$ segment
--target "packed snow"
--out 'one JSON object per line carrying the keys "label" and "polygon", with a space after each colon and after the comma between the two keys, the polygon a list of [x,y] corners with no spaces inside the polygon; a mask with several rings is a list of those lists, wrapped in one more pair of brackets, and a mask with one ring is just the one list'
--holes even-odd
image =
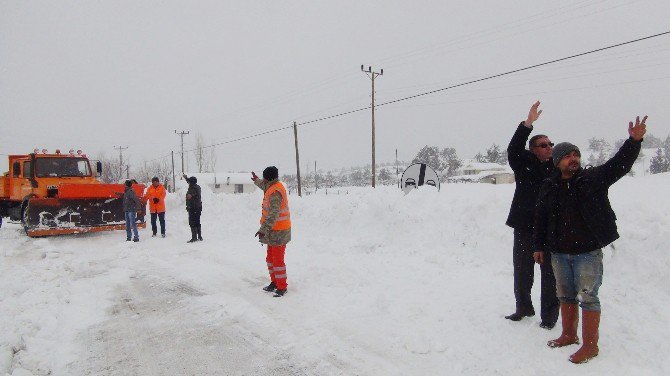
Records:
{"label": "packed snow", "polygon": [[[502,317],[514,310],[512,270],[512,230],[504,225],[513,193],[514,185],[444,184],[440,193],[428,187],[406,194],[394,187],[331,190],[301,198],[290,196],[294,240],[286,247],[289,293],[280,299],[260,290],[268,281],[264,249],[253,236],[258,227],[262,194],[213,194],[203,187],[203,242],[185,244],[190,236],[182,191],[168,195],[167,238],[151,238],[149,229],[141,230],[139,243],[126,242],[124,231],[33,239],[26,237],[18,224],[5,223],[0,232],[0,374],[16,375],[520,375],[547,375],[577,372],[581,375],[670,375],[670,260],[668,253],[670,198],[667,193],[670,173],[651,176],[625,177],[610,190],[610,198],[617,214],[621,239],[605,250],[605,275],[600,294],[603,308],[599,356],[585,365],[574,365],[566,359],[578,346],[548,349],[545,342],[560,335],[560,324],[550,332],[539,327],[539,316],[512,323]],[[532,298],[539,313],[539,267]]]}

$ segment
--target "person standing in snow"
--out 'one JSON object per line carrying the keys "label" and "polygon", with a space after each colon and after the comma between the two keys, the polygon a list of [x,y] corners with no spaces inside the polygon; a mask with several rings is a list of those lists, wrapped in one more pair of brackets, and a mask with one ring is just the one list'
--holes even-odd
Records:
{"label": "person standing in snow", "polygon": [[[516,303],[516,309],[514,313],[504,317],[509,320],[517,321],[535,314],[531,298],[531,292],[534,280],[533,240],[533,222],[535,206],[537,196],[543,180],[547,178],[556,170],[551,160],[553,144],[546,135],[538,134],[527,140],[533,128],[533,123],[541,116],[542,110],[537,111],[541,102],[537,101],[530,109],[527,119],[520,123],[507,148],[509,165],[514,171],[516,187],[506,224],[514,229],[513,261],[514,275],[514,292]],[[541,328],[552,329],[558,320],[559,302],[556,296],[555,278],[550,263],[540,264],[541,280]],[[526,140],[530,149],[525,149]]]}
{"label": "person standing in snow", "polygon": [[287,274],[284,259],[286,245],[291,239],[291,223],[287,192],[282,182],[278,178],[278,168],[271,166],[263,170],[263,179],[259,179],[255,172],[252,172],[252,179],[257,186],[265,192],[262,204],[261,228],[255,234],[263,244],[267,244],[267,250],[266,261],[270,275],[271,283],[262,290],[269,292],[274,292],[274,297],[282,297],[287,291]]}
{"label": "person standing in snow", "polygon": [[192,236],[188,243],[190,243],[203,240],[201,233],[201,226],[200,219],[202,210],[201,189],[197,182],[196,176],[188,177],[184,174],[183,176],[189,185],[186,196],[186,209],[188,213],[189,223]]}
{"label": "person standing in snow", "polygon": [[152,184],[147,189],[143,197],[143,203],[149,202],[149,206],[151,219],[152,237],[157,236],[157,218],[160,222],[161,234],[162,238],[166,236],[165,229],[165,210],[166,212],[165,202],[166,192],[165,188],[161,185],[158,177],[152,177]]}
{"label": "person standing in snow", "polygon": [[127,241],[131,241],[131,229],[134,242],[139,242],[139,238],[136,220],[138,211],[142,210],[142,206],[140,200],[135,192],[132,188],[133,182],[132,180],[125,180],[125,190],[122,197],[123,203],[123,207],[125,214],[125,218]]}
{"label": "person standing in snow", "polygon": [[601,308],[598,293],[603,278],[602,248],[619,238],[616,223],[616,216],[611,207],[608,196],[609,187],[630,171],[639,154],[643,137],[646,132],[646,115],[641,122],[638,116],[634,123],[629,121],[629,137],[614,156],[601,166],[582,169],[579,149],[571,143],[564,142],[554,146],[553,161],[559,171],[542,185],[538,198],[534,225],[535,261],[541,264],[547,263],[546,254],[551,251],[551,262],[556,276],[557,292],[560,302],[562,333],[558,338],[547,343],[549,347],[561,347],[580,343],[577,334],[579,304],[582,310],[582,347],[568,358],[572,363],[583,363],[598,355],[599,324],[601,315]]}

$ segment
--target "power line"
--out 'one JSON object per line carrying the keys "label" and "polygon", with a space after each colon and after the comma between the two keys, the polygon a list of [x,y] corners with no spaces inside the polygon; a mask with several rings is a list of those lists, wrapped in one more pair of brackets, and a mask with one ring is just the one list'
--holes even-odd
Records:
{"label": "power line", "polygon": [[[670,31],[663,32],[632,40],[564,57],[516,69],[453,85],[392,100],[374,106],[379,107],[410,100],[456,88],[465,86],[501,77],[568,60],[631,44],[670,34]],[[308,125],[368,110],[372,108],[372,105],[363,107],[299,123],[296,125]],[[207,148],[232,143],[282,131],[294,127],[292,125],[254,134],[202,147]],[[192,151],[197,149],[184,150],[184,153]]]}

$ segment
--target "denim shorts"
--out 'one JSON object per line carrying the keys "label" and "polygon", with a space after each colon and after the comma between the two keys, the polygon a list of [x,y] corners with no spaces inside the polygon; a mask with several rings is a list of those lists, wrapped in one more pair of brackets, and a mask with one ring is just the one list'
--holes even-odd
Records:
{"label": "denim shorts", "polygon": [[601,311],[598,290],[602,283],[603,273],[603,254],[601,248],[594,251],[580,254],[552,253],[551,261],[556,281],[557,296],[562,303],[575,304],[579,303],[582,309],[589,311]]}

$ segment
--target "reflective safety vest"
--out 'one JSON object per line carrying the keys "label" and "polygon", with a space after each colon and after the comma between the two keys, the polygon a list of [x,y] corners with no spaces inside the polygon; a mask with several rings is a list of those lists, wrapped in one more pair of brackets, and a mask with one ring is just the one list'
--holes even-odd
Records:
{"label": "reflective safety vest", "polygon": [[266,221],[270,208],[270,198],[274,193],[279,192],[282,198],[280,208],[279,215],[272,229],[274,231],[287,230],[291,228],[290,213],[288,205],[288,200],[286,191],[283,185],[279,181],[271,186],[265,191],[262,206],[262,216],[260,222],[262,224]]}

